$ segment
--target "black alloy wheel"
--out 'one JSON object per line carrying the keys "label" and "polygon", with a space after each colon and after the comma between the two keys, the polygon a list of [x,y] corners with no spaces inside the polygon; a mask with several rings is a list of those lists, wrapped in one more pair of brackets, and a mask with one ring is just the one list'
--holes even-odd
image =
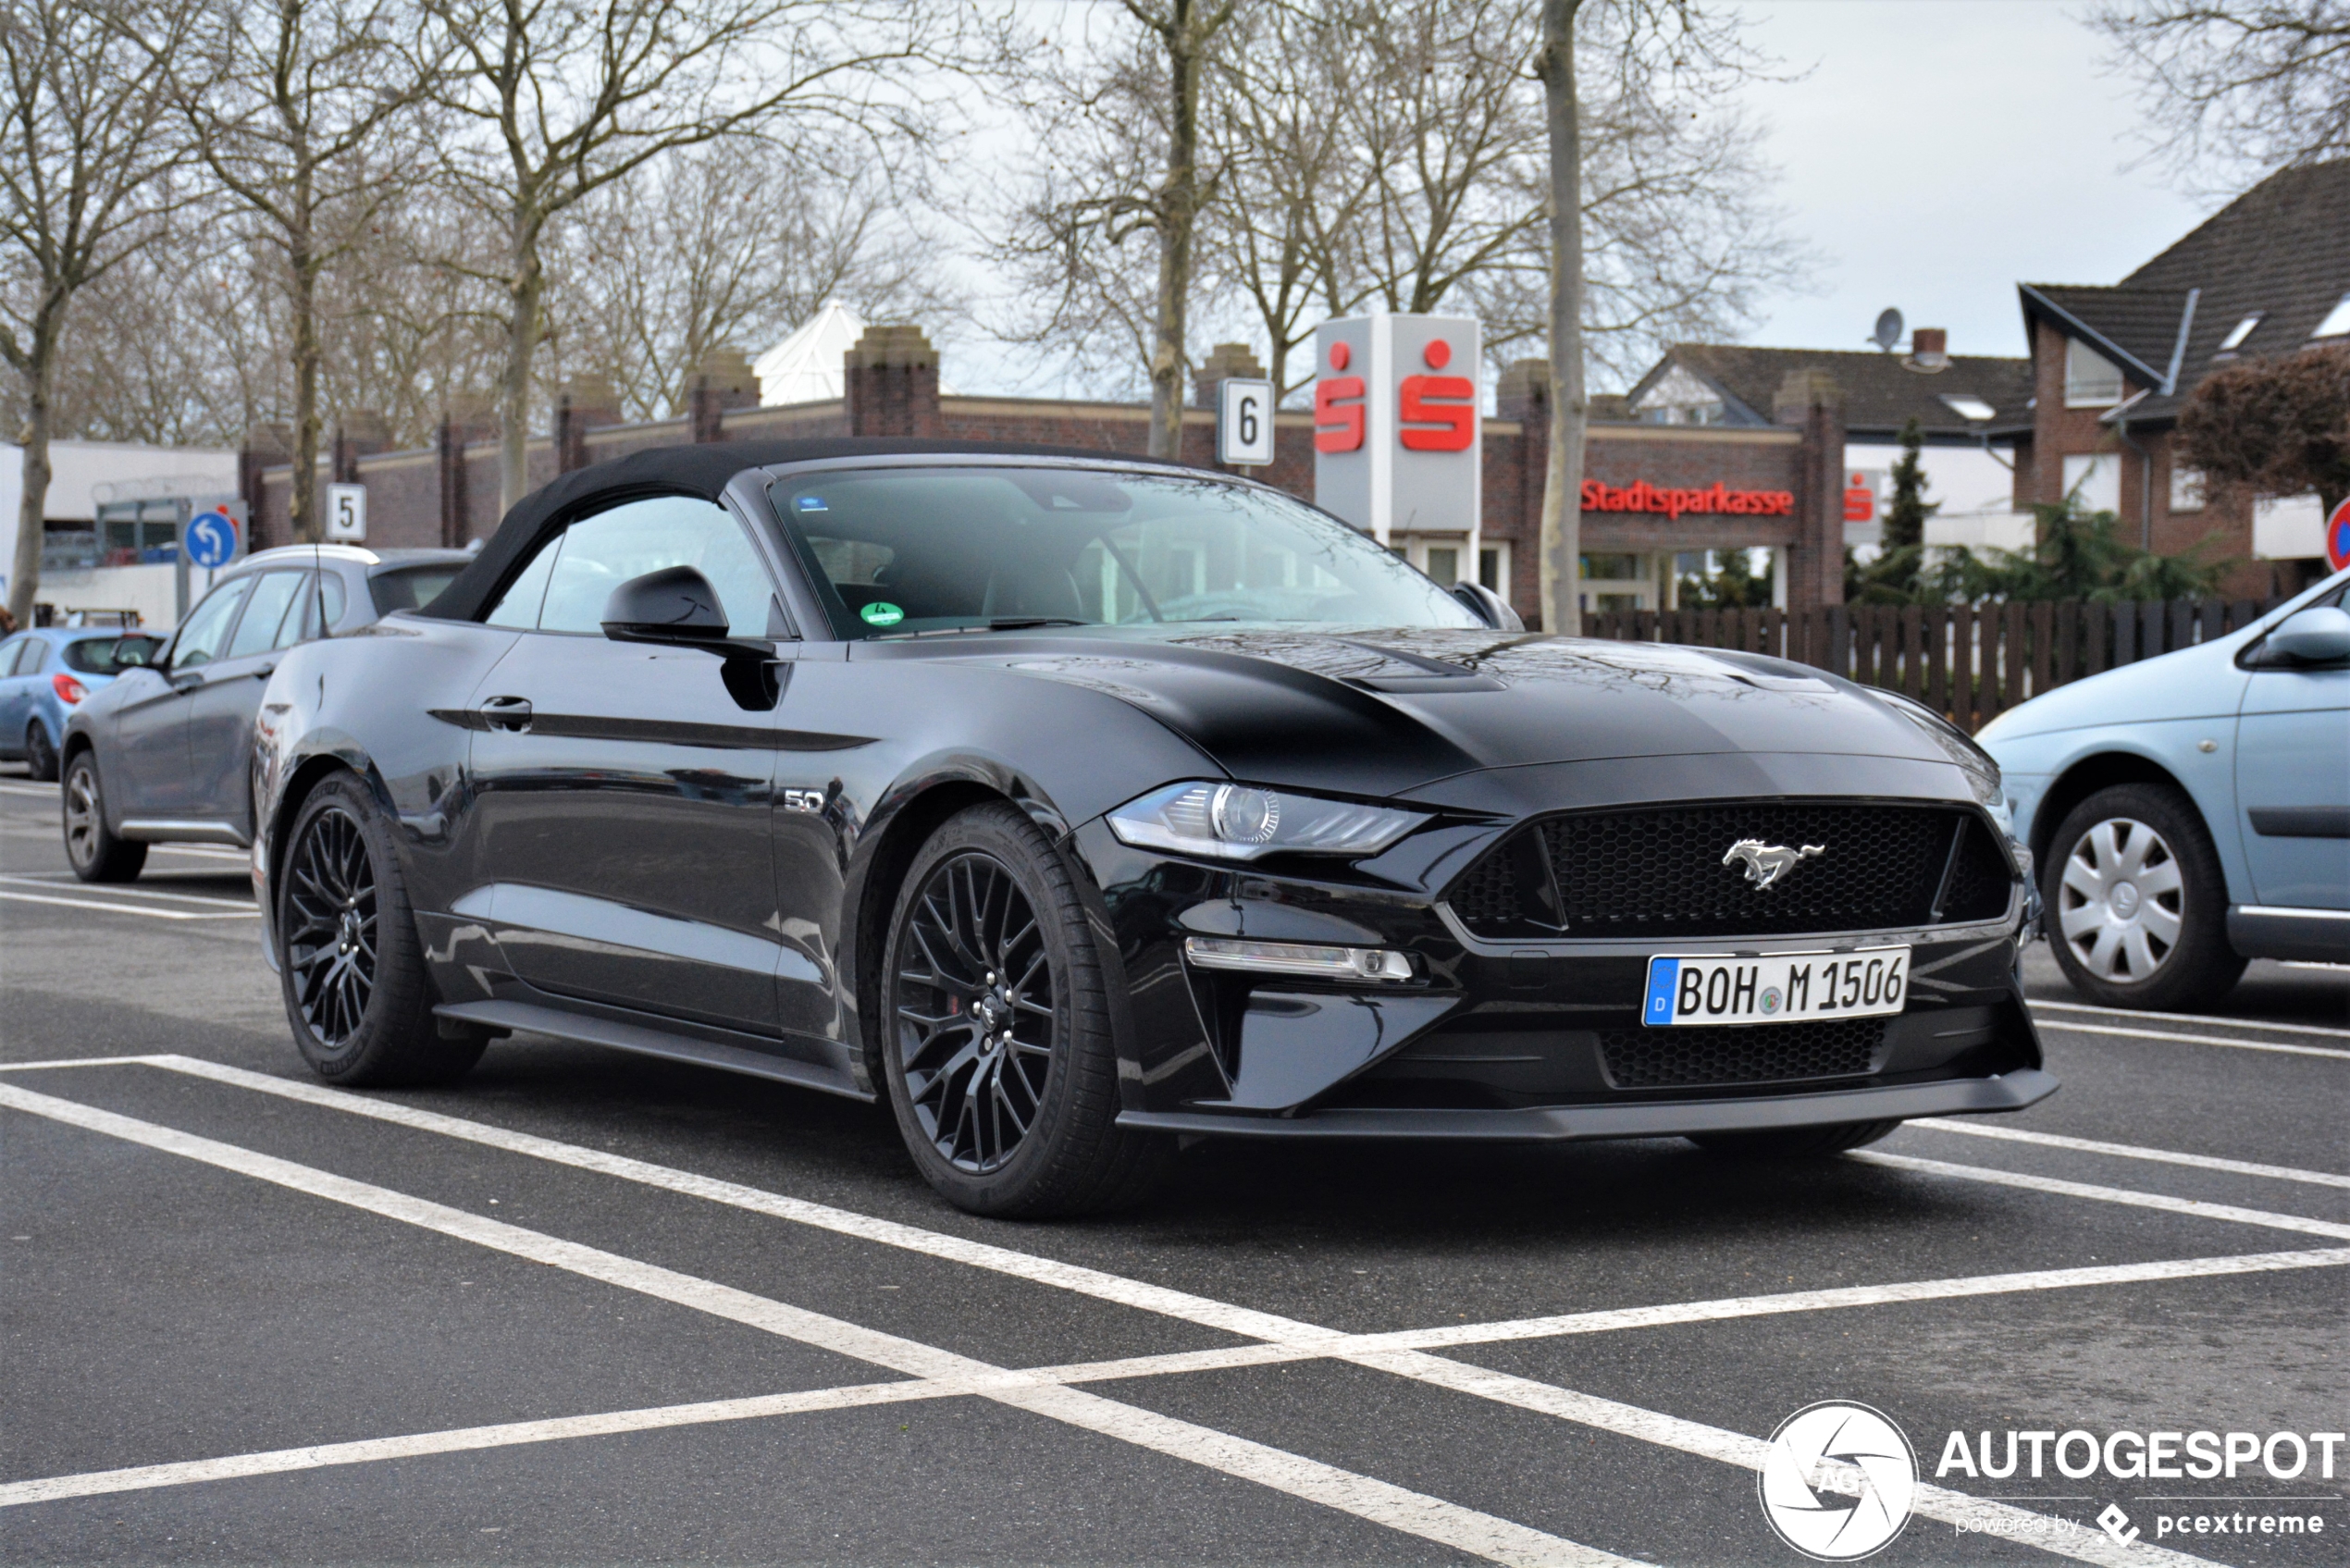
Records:
{"label": "black alloy wheel", "polygon": [[1056,1031],[1055,976],[1034,911],[1008,867],[982,851],[968,851],[938,863],[917,894],[896,984],[895,1015],[905,1082],[915,1117],[940,1156],[959,1171],[983,1175],[999,1169],[1011,1158],[1037,1121],[1052,1070]]}
{"label": "black alloy wheel", "polygon": [[903,1139],[921,1175],[947,1200],[973,1213],[1026,1217],[1105,1210],[1133,1202],[1156,1185],[1173,1155],[1170,1139],[1119,1130],[1119,1078],[1107,982],[1071,863],[1038,826],[1008,802],[971,807],[944,823],[916,856],[901,887],[874,1000],[877,1066]]}
{"label": "black alloy wheel", "polygon": [[480,1058],[489,1036],[470,1026],[438,1019],[432,1011],[438,997],[407,897],[387,813],[357,774],[338,772],[318,783],[293,819],[275,883],[275,941],[283,998],[298,1048],[312,1068],[328,1080],[352,1086],[440,1082],[460,1077]]}
{"label": "black alloy wheel", "polygon": [[87,883],[135,881],[149,852],[146,843],[118,839],[106,826],[102,788],[94,752],[85,749],[77,754],[68,767],[61,794],[64,839],[68,861],[77,877]]}
{"label": "black alloy wheel", "polygon": [[56,747],[50,741],[44,725],[36,718],[29,723],[25,743],[24,751],[31,779],[40,783],[55,782],[58,776],[58,757]]}
{"label": "black alloy wheel", "polygon": [[301,1019],[329,1053],[345,1049],[363,1024],[377,980],[377,886],[372,860],[358,821],[346,809],[330,807],[308,817],[286,866],[284,952]]}

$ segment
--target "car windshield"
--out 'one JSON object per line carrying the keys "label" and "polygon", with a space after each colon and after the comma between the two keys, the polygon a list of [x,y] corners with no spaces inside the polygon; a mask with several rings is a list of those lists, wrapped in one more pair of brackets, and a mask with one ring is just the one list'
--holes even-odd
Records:
{"label": "car windshield", "polygon": [[1363,534],[1280,494],[1209,476],[1040,468],[844,470],[787,477],[773,487],[773,500],[842,637],[1058,623],[1138,625],[1203,623],[1305,623],[1374,627],[1480,626],[1462,602]]}
{"label": "car windshield", "polygon": [[368,578],[370,596],[379,615],[400,611],[414,611],[427,607],[456,578],[464,563],[454,562],[381,570]]}
{"label": "car windshield", "polygon": [[79,639],[67,644],[63,653],[64,662],[70,669],[82,673],[109,676],[119,673],[122,669],[148,663],[163,639],[135,633],[118,636]]}

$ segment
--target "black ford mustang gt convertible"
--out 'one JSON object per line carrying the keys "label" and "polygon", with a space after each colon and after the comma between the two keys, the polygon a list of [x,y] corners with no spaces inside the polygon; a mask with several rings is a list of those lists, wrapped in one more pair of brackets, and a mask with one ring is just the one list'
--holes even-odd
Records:
{"label": "black ford mustang gt convertible", "polygon": [[1677,1135],[1738,1152],[1797,1154],[1855,1147],[1912,1117],[2021,1109],[2054,1091],[2014,976],[2030,878],[2001,826],[1997,768],[1962,735],[1918,706],[1762,656],[1529,636],[1490,593],[1441,588],[1352,528],[1266,486],[1169,464],[1005,446],[845,441],[652,451],[570,475],[526,500],[433,606],[291,651],[269,682],[256,735],[254,876],[298,1046],[322,1077],[349,1085],[452,1078],[515,1029],[694,1061],[887,1104],[921,1171],[949,1201],[981,1213],[1039,1215],[1113,1206],[1148,1190],[1187,1135],[1540,1141]]}

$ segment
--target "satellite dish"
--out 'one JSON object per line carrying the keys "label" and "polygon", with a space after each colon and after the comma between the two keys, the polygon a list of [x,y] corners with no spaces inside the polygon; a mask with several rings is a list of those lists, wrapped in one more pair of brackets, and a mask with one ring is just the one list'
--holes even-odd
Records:
{"label": "satellite dish", "polygon": [[1882,352],[1890,352],[1901,340],[1904,325],[1902,315],[1899,310],[1888,308],[1878,316],[1869,340],[1874,343]]}

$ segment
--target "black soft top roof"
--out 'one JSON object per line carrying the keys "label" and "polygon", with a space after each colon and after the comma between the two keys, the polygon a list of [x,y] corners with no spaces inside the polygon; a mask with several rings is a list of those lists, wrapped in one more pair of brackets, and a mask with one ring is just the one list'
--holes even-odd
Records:
{"label": "black soft top roof", "polygon": [[429,606],[412,613],[437,618],[473,621],[488,611],[510,577],[539,543],[575,517],[604,503],[643,495],[685,494],[715,500],[738,474],[785,463],[882,455],[1029,456],[1117,462],[1164,463],[1130,453],[1077,448],[922,438],[837,438],[791,441],[721,442],[648,449],[570,473],[527,495],[509,511],[481,551]]}

